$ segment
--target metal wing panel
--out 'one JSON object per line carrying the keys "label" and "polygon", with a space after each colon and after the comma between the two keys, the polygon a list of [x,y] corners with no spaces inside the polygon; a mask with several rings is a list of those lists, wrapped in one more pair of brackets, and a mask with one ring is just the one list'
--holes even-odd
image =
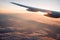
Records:
{"label": "metal wing panel", "polygon": [[43,12],[48,12],[50,10],[41,9],[37,8],[24,5],[12,2],[10,2],[10,3],[23,7],[30,9],[32,9]]}
{"label": "metal wing panel", "polygon": [[10,3],[23,7],[27,8],[31,8],[31,7],[20,4],[12,2],[10,2]]}

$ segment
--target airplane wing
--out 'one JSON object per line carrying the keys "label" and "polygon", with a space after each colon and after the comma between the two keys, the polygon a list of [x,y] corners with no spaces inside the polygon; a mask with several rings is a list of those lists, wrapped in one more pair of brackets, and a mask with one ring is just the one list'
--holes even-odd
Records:
{"label": "airplane wing", "polygon": [[37,8],[24,5],[12,2],[9,2],[18,6],[19,6],[27,8],[26,10],[28,11],[35,12],[42,11],[40,12],[45,12],[48,13],[44,15],[50,17],[59,18],[60,16],[60,12],[53,11],[42,9]]}
{"label": "airplane wing", "polygon": [[23,7],[27,8],[27,11],[38,12],[39,11],[44,12],[48,12],[50,10],[41,9],[37,8],[24,5],[12,2],[10,2],[10,3]]}

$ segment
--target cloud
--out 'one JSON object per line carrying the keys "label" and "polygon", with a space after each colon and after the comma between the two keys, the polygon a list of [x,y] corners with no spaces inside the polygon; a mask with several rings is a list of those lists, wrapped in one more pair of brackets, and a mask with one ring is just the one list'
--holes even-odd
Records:
{"label": "cloud", "polygon": [[[26,19],[23,17],[22,17],[21,13],[20,15],[18,14],[0,14],[0,20],[1,18],[0,23],[0,35],[1,39],[0,37],[1,40],[42,40],[49,39],[53,40],[57,38],[58,35],[56,34],[60,34],[60,30],[59,32],[60,28],[60,27],[55,25],[49,25],[41,22],[33,21],[35,20],[30,20]],[[4,39],[2,39],[2,38],[3,38]]]}

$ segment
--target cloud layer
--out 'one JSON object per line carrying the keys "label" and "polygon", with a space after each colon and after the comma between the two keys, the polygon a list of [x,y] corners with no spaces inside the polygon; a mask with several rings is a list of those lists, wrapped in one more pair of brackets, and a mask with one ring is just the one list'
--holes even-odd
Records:
{"label": "cloud layer", "polygon": [[[27,15],[26,14],[0,14],[0,40],[59,40],[60,31],[59,30],[60,30],[60,26],[59,25],[49,25],[50,24],[44,23],[44,22],[39,22],[35,20],[32,20],[28,18],[29,16],[28,17],[24,17],[31,14],[27,14]],[[35,17],[38,17],[35,15],[33,17],[35,16]],[[25,15],[25,16],[24,16]],[[35,18],[34,19],[35,19]]]}

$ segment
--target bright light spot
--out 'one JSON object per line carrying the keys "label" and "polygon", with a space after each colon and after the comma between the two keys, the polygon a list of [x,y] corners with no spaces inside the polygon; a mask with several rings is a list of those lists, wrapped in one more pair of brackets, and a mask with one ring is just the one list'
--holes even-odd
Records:
{"label": "bright light spot", "polygon": [[48,14],[44,12],[37,12],[37,14],[42,15]]}

